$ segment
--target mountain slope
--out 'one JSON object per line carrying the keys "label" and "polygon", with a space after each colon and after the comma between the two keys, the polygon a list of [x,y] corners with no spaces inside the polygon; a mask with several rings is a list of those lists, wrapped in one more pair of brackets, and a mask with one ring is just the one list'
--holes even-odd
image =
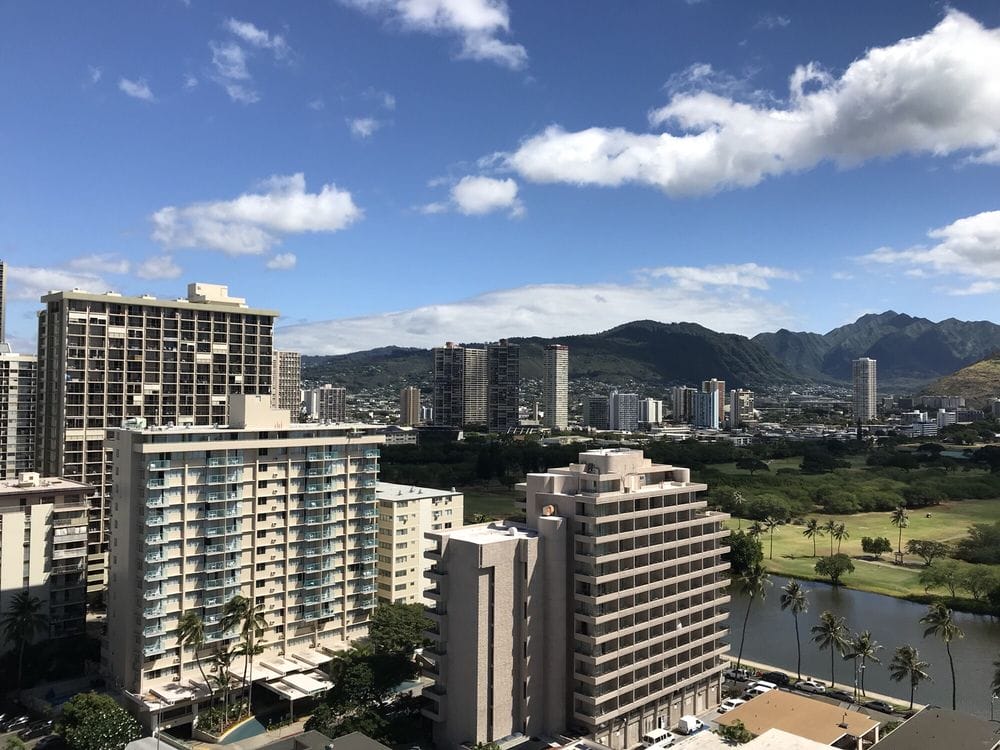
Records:
{"label": "mountain slope", "polygon": [[924,389],[924,393],[931,395],[954,394],[965,395],[968,407],[987,408],[992,399],[1000,395],[1000,351],[992,355],[933,382]]}

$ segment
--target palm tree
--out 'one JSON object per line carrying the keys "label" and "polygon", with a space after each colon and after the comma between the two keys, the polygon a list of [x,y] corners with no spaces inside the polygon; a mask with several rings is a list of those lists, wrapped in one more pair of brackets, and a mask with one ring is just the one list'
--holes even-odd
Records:
{"label": "palm tree", "polygon": [[229,670],[237,654],[237,649],[218,646],[211,659],[215,673],[212,678],[222,695],[223,699],[223,705],[224,725],[229,723],[229,707],[230,677]]}
{"label": "palm tree", "polygon": [[864,630],[854,635],[847,645],[847,651],[844,655],[844,659],[854,659],[857,674],[857,660],[861,659],[860,687],[862,695],[866,697],[864,684],[865,670],[868,661],[881,663],[876,653],[884,647],[874,640],[870,630]]}
{"label": "palm tree", "polygon": [[[248,602],[241,627],[243,642],[242,651],[246,660],[244,666],[244,682],[247,686],[247,715],[249,715],[252,703],[253,667],[254,656],[263,653],[263,647],[255,642],[262,637],[269,626],[260,607],[252,602]],[[247,678],[247,670],[249,670],[249,682]]]}
{"label": "palm tree", "polygon": [[835,685],[835,657],[837,652],[843,653],[847,644],[847,626],[843,617],[837,617],[827,610],[821,614],[819,624],[811,628],[812,640],[823,650],[829,649],[831,654],[831,687]]}
{"label": "palm tree", "polygon": [[[745,501],[743,494],[738,490],[733,492],[732,503],[737,511],[741,511],[743,505]],[[737,514],[738,524],[738,530],[741,530],[742,516]]]}
{"label": "palm tree", "polygon": [[[243,625],[249,606],[249,600],[238,594],[232,597],[224,606],[222,616],[220,620],[220,630],[224,633],[235,628],[239,628],[241,639],[245,635],[243,631]],[[244,652],[243,677],[241,688],[246,685],[247,673],[249,665],[249,655]],[[241,647],[233,647],[234,656],[239,655]]]}
{"label": "palm tree", "polygon": [[199,652],[204,648],[206,632],[204,622],[201,616],[195,611],[185,611],[179,619],[177,629],[177,643],[183,650],[183,646],[188,645],[192,647],[197,666],[205,683],[209,690],[211,698],[213,691],[203,667]]}
{"label": "palm tree", "polygon": [[799,615],[806,612],[808,608],[807,592],[797,580],[792,579],[782,589],[780,604],[782,610],[791,609],[794,619],[797,649],[797,671],[798,679],[801,680],[801,644],[799,630]]}
{"label": "palm tree", "polygon": [[837,541],[837,553],[839,554],[841,550],[841,544],[844,539],[850,538],[850,535],[844,523],[837,523],[835,531],[831,534]]}
{"label": "palm tree", "polygon": [[742,593],[748,598],[736,668],[740,669],[747,626],[751,607],[754,599],[758,597],[762,599],[766,598],[766,586],[771,585],[770,577],[760,564],[755,564],[737,577]]}
{"label": "palm tree", "polygon": [[48,633],[49,620],[47,615],[41,611],[42,603],[39,598],[31,595],[27,590],[13,595],[9,608],[0,618],[0,629],[6,642],[18,648],[17,687],[21,688],[23,669],[24,648],[37,637]]}
{"label": "palm tree", "polygon": [[931,680],[927,670],[930,666],[928,662],[920,661],[917,649],[909,645],[904,645],[897,648],[889,665],[890,677],[898,683],[908,678],[910,685],[910,702],[909,707],[912,711],[915,691],[922,680]]}
{"label": "palm tree", "polygon": [[964,633],[953,620],[952,611],[942,602],[938,601],[930,605],[927,613],[921,618],[919,622],[928,626],[925,630],[924,637],[934,634],[945,643],[950,666],[953,687],[952,698],[953,710],[957,710],[957,689],[954,665],[950,644],[952,640],[964,637]]}
{"label": "palm tree", "polygon": [[897,557],[901,558],[902,554],[901,542],[902,530],[908,526],[908,516],[904,506],[900,505],[892,513],[890,517],[890,524],[898,528],[898,542]]}
{"label": "palm tree", "polygon": [[812,539],[814,547],[813,557],[817,557],[816,544],[817,537],[823,536],[824,532],[817,519],[811,517],[806,523],[802,533],[806,537]]}
{"label": "palm tree", "polygon": [[771,516],[769,516],[764,519],[763,524],[764,528],[769,532],[770,540],[769,559],[773,559],[773,535],[774,531],[780,524],[779,520]]}
{"label": "palm tree", "polygon": [[762,524],[758,521],[754,521],[748,528],[748,535],[755,539],[759,538],[759,537],[765,530]]}
{"label": "palm tree", "polygon": [[830,518],[822,527],[823,531],[827,533],[830,537],[830,556],[833,557],[833,544],[835,533],[837,532],[838,526],[837,522]]}

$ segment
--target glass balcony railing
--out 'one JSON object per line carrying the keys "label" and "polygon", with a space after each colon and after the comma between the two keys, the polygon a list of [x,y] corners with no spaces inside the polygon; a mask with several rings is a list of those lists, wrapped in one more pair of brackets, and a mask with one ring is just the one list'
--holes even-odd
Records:
{"label": "glass balcony railing", "polygon": [[164,627],[160,622],[155,624],[149,625],[143,628],[143,635],[148,637],[162,635],[165,631]]}
{"label": "glass balcony railing", "polygon": [[153,460],[148,463],[147,468],[151,471],[169,469],[170,467],[170,460]]}
{"label": "glass balcony railing", "polygon": [[379,458],[379,449],[365,449],[362,454],[364,458]]}
{"label": "glass balcony railing", "polygon": [[161,599],[166,597],[161,587],[155,587],[157,588],[148,589],[144,592],[143,596],[145,600],[150,601]]}
{"label": "glass balcony railing", "polygon": [[210,457],[207,462],[208,466],[211,467],[225,466],[227,462],[226,458],[220,457]]}
{"label": "glass balcony railing", "polygon": [[149,657],[165,652],[164,644],[162,640],[158,640],[154,642],[146,645],[143,650],[145,656]]}
{"label": "glass balcony railing", "polygon": [[151,527],[162,526],[169,523],[167,516],[163,514],[159,514],[155,515],[146,515],[146,525]]}
{"label": "glass balcony railing", "polygon": [[149,489],[155,489],[162,488],[166,486],[166,480],[163,478],[154,478],[156,477],[148,479],[146,487]]}
{"label": "glass balcony railing", "polygon": [[146,500],[146,508],[161,508],[167,505],[166,501],[162,495],[156,495],[154,496],[148,496]]}
{"label": "glass balcony railing", "polygon": [[146,608],[143,611],[143,617],[150,618],[162,616],[164,614],[164,610],[162,606],[156,605],[158,606]]}

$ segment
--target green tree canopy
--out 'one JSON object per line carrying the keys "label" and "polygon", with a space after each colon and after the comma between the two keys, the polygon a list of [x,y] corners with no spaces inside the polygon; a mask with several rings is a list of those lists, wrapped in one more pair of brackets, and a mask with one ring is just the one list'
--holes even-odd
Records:
{"label": "green tree canopy", "polygon": [[855,568],[849,556],[845,554],[840,553],[826,557],[823,557],[818,560],[815,566],[815,570],[817,574],[830,578],[832,585],[836,586],[840,585],[842,576],[845,574],[854,572]]}
{"label": "green tree canopy", "polygon": [[946,556],[950,551],[950,547],[947,543],[930,540],[911,539],[907,541],[906,547],[906,551],[923,559],[926,566],[930,566],[936,558]]}
{"label": "green tree canopy", "polygon": [[416,649],[423,647],[426,643],[423,633],[432,626],[432,622],[425,616],[423,606],[419,604],[391,603],[382,603],[372,613],[369,630],[369,643],[376,654],[404,655],[411,657]]}
{"label": "green tree canopy", "polygon": [[120,705],[109,696],[92,692],[76,694],[63,707],[63,712],[57,731],[66,741],[71,750],[122,750],[128,743],[141,737],[140,725]]}
{"label": "green tree canopy", "polygon": [[731,533],[729,540],[730,549],[726,557],[731,565],[731,575],[736,578],[749,569],[760,566],[763,560],[762,544],[760,540],[748,533],[741,531]]}

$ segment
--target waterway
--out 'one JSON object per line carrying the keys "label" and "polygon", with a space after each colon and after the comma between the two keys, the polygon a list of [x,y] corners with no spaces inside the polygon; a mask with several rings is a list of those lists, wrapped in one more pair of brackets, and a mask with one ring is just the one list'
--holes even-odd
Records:
{"label": "waterway", "polygon": [[[921,659],[930,663],[929,672],[933,681],[920,683],[914,701],[950,708],[952,686],[945,645],[935,636],[923,637],[924,627],[918,620],[928,611],[926,606],[900,599],[812,582],[802,582],[808,590],[809,610],[798,618],[802,642],[802,671],[828,682],[830,678],[830,651],[821,651],[811,642],[810,630],[825,609],[845,618],[853,633],[867,628],[884,648],[878,652],[882,664],[869,664],[865,672],[864,687],[909,702],[909,682],[897,683],[890,679],[888,665],[897,646],[908,644],[918,649]],[[990,719],[990,685],[994,671],[993,662],[1000,658],[1000,624],[988,617],[956,612],[953,617],[964,633],[964,638],[951,642],[957,680],[957,708]],[[751,610],[744,649],[744,657],[776,666],[794,676],[796,665],[796,644],[793,615],[780,609],[780,591],[789,579],[773,575],[765,600],[755,600]],[[732,657],[738,652],[746,600],[734,587],[730,618]],[[838,656],[836,663],[836,681],[850,688],[854,681],[853,661],[845,661]],[[993,705],[996,718],[1000,718],[1000,700]]]}

